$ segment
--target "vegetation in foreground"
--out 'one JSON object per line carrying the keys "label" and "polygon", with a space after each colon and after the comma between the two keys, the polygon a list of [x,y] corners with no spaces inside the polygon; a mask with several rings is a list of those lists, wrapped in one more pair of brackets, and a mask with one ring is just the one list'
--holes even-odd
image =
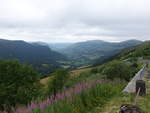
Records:
{"label": "vegetation in foreground", "polygon": [[[119,95],[121,91],[124,86],[124,82],[119,82],[119,81],[107,83],[107,82],[96,80],[98,81],[95,81],[87,83],[79,83],[72,87],[72,88],[65,90],[62,92],[58,93],[55,95],[53,95],[47,99],[43,101],[39,102],[32,102],[32,104],[26,108],[19,108],[17,109],[17,113],[22,113],[22,111],[36,113],[87,113],[87,112],[92,110],[95,107],[99,106],[103,107],[106,103],[108,101],[114,96],[115,96]],[[118,82],[120,83],[118,85]]]}
{"label": "vegetation in foreground", "polygon": [[3,110],[10,111],[11,107],[14,107],[18,105],[25,105],[29,103],[32,99],[34,99],[39,96],[40,92],[40,90],[41,84],[39,83],[38,74],[37,72],[32,69],[32,67],[20,64],[19,62],[14,60],[15,61],[8,60],[4,61],[0,60],[0,110]]}
{"label": "vegetation in foreground", "polygon": [[[56,112],[61,113],[85,113],[89,112],[94,113],[103,112],[106,106],[108,106],[112,102],[113,104],[113,99],[120,98],[121,103],[124,98],[128,100],[132,99],[132,96],[129,95],[127,96],[122,95],[121,92],[122,89],[125,84],[124,82],[116,82],[115,79],[121,79],[121,81],[129,81],[134,75],[141,67],[142,65],[137,62],[138,57],[147,56],[144,58],[149,58],[147,53],[142,51],[149,51],[149,46],[142,46],[141,45],[142,49],[137,48],[122,56],[121,55],[115,60],[104,64],[100,66],[94,67],[86,71],[75,74],[70,73],[63,69],[59,70],[51,75],[51,79],[46,83],[47,87],[42,87],[37,77],[38,73],[34,71],[31,67],[23,65],[16,61],[0,61],[0,78],[1,76],[0,83],[0,97],[1,101],[0,106],[1,111],[5,110],[6,111],[10,112],[11,107],[18,108],[16,112],[20,112],[19,109],[21,109],[21,113],[26,110],[30,110],[34,113],[41,113],[45,112],[50,113]],[[148,95],[142,99],[144,104],[149,105],[145,98],[149,99]],[[96,82],[96,80],[104,80],[103,84],[100,82]],[[144,107],[144,113],[148,113]],[[47,99],[51,103],[49,104],[47,103]],[[132,54],[130,53],[135,53],[140,55]],[[22,107],[16,107],[18,106],[24,106]]]}
{"label": "vegetation in foreground", "polygon": [[[34,102],[27,108],[22,108],[18,109],[18,112],[23,110],[22,109],[31,111],[34,113],[40,113],[44,112],[51,113],[83,113],[87,113],[88,111],[93,109],[98,106],[100,108],[104,107],[104,106],[112,97],[120,95],[122,90],[125,85],[125,82],[114,81],[118,78],[119,79],[128,80],[132,77],[131,74],[133,74],[133,69],[137,69],[138,67],[139,66],[131,68],[133,66],[132,64],[128,65],[127,63],[120,61],[113,61],[107,64],[106,64],[101,67],[94,68],[89,71],[85,72],[81,72],[77,77],[72,76],[68,76],[68,73],[64,70],[60,70],[53,74],[54,78],[49,81],[48,92],[48,94],[52,93],[52,94],[49,98],[44,100],[45,101],[38,102]],[[98,83],[95,81],[99,78],[100,80],[104,79],[108,81],[107,82],[103,82],[103,84],[98,82]],[[64,81],[66,77],[69,79],[65,81],[64,83]],[[120,76],[123,72],[124,76]],[[61,76],[62,72],[64,76]],[[92,85],[94,84],[92,83],[97,83],[97,84]],[[107,70],[107,67],[109,71],[105,71]],[[109,80],[112,80],[113,78],[113,82]],[[80,86],[79,82],[81,82]],[[66,89],[63,88],[68,88]]]}
{"label": "vegetation in foreground", "polygon": [[[117,113],[120,106],[120,105],[125,104],[132,104],[134,103],[135,95],[133,94],[122,94],[121,92],[121,95],[115,96],[102,108],[97,107],[97,108],[94,109],[95,112],[93,113],[100,113],[97,111],[101,111],[103,113]],[[146,77],[145,80],[146,84],[147,94],[144,96],[139,96],[137,100],[137,104],[141,110],[142,113],[150,113],[150,101],[149,103],[150,97],[150,77]],[[149,66],[149,71],[150,69],[150,64]]]}

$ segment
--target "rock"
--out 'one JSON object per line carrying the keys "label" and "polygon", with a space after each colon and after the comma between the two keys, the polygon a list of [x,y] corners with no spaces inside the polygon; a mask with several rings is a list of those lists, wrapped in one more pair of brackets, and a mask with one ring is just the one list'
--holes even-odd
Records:
{"label": "rock", "polygon": [[122,105],[121,105],[119,113],[142,113],[139,111],[141,111],[139,107],[135,105],[129,104],[124,104]]}

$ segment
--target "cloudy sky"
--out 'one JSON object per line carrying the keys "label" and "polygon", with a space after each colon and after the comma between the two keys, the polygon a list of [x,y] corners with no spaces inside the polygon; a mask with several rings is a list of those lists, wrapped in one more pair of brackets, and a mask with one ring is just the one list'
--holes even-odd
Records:
{"label": "cloudy sky", "polygon": [[98,40],[113,41],[121,41],[131,39],[146,40],[150,40],[150,0],[0,0],[0,38],[5,39],[15,40],[36,41],[59,42],[74,42],[88,40],[95,40],[100,39]]}

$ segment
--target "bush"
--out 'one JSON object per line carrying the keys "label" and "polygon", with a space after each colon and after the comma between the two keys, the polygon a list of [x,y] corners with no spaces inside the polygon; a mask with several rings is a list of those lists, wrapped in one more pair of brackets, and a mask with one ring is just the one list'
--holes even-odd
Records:
{"label": "bush", "polygon": [[63,69],[60,69],[56,71],[53,75],[54,77],[52,81],[51,79],[48,83],[48,92],[49,96],[50,94],[54,94],[54,95],[63,88],[65,83],[67,80],[69,76],[69,75],[68,71]]}
{"label": "bush", "polygon": [[125,63],[121,61],[113,61],[105,65],[105,67],[103,71],[103,75],[104,73],[108,79],[112,79],[113,81],[114,78],[118,78],[123,79],[127,81],[129,81],[132,76],[132,70],[129,64]]}
{"label": "bush", "polygon": [[93,74],[98,73],[98,68],[92,68],[91,71],[91,73],[95,73]]}
{"label": "bush", "polygon": [[[8,109],[9,111],[10,107],[15,106],[18,104],[27,104],[33,99],[37,97],[39,93],[40,85],[38,81],[38,73],[33,70],[32,67],[20,64],[18,61],[14,60],[0,60],[0,110]],[[5,108],[4,107],[5,105]]]}

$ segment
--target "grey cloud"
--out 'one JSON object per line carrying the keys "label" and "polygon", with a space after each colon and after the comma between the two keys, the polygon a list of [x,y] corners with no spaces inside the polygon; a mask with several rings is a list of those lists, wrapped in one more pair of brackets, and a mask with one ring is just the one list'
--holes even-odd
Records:
{"label": "grey cloud", "polygon": [[57,41],[77,41],[97,39],[103,39],[107,41],[120,41],[133,38],[141,40],[146,40],[150,39],[150,31],[149,33],[150,25],[150,1],[148,0],[115,0],[54,0],[13,0],[13,2],[10,0],[0,0],[0,5],[1,9],[0,10],[0,38],[13,39],[20,39],[28,41],[50,41],[48,42]]}

